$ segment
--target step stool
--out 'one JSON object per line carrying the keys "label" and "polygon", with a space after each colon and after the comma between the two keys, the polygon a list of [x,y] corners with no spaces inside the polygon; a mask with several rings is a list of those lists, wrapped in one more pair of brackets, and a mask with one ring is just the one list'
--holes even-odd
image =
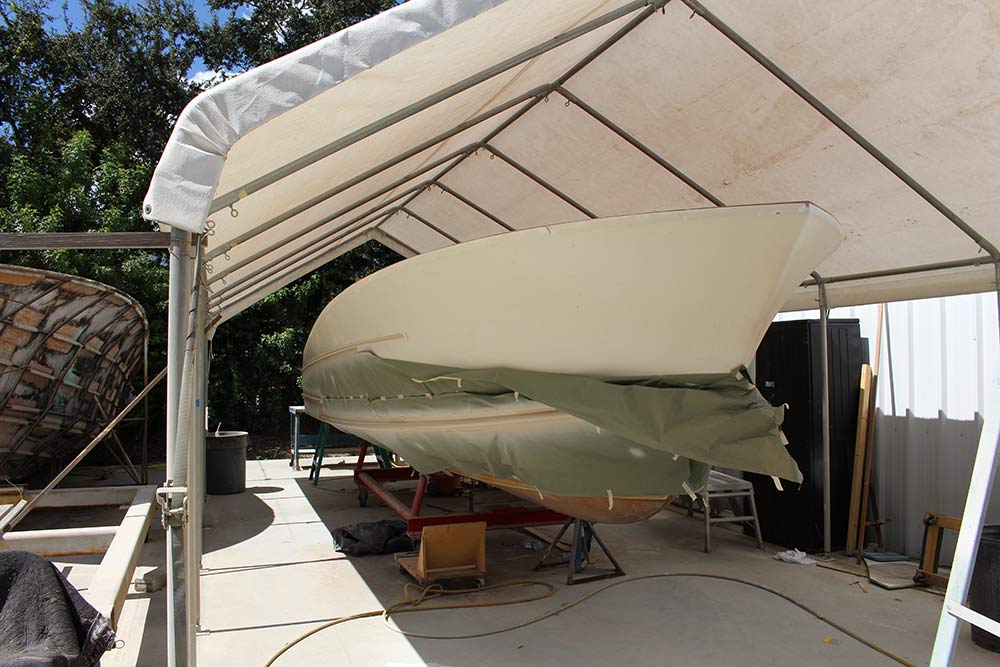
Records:
{"label": "step stool", "polygon": [[435,581],[454,579],[476,579],[480,587],[485,586],[486,568],[486,522],[468,522],[464,523],[425,526],[422,531],[418,553],[396,554],[395,559],[401,571],[410,575],[421,585],[425,586]]}
{"label": "step stool", "polygon": [[[758,548],[764,549],[758,518],[753,487],[751,482],[711,469],[706,486],[695,495],[702,506],[705,524],[705,543],[704,552],[711,553],[711,545],[710,528],[713,523],[729,523],[733,522],[750,523],[755,531]],[[711,504],[713,500],[717,499],[743,497],[749,498],[750,514],[727,517],[711,517]],[[688,516],[693,515],[695,500],[689,499],[688,504]]]}

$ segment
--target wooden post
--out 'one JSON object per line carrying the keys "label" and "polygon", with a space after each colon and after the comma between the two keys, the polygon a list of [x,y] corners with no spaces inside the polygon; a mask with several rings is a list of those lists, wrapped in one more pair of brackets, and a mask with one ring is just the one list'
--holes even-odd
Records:
{"label": "wooden post", "polygon": [[857,541],[857,529],[867,438],[869,417],[871,409],[873,374],[872,367],[866,363],[862,368],[858,412],[849,514],[848,519],[848,531],[845,550],[848,554],[854,554]]}
{"label": "wooden post", "polygon": [[[878,376],[880,362],[884,308],[884,304],[878,304],[878,327],[876,339],[875,357],[873,361],[871,393],[871,413],[868,420],[865,453],[864,471],[857,529],[856,556],[856,561],[859,565],[863,559],[863,555],[866,529],[869,524],[867,519],[868,515],[869,497],[871,486],[871,471],[873,458],[876,416]],[[873,516],[873,523],[878,521],[878,516]]]}

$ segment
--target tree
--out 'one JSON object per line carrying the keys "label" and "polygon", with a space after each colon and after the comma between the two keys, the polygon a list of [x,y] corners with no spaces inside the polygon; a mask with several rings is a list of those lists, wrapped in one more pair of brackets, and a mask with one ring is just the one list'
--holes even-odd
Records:
{"label": "tree", "polygon": [[[43,6],[31,0],[0,10],[0,212],[0,232],[151,231],[154,227],[140,216],[140,205],[154,166],[178,112],[199,90],[184,77],[195,57],[193,33],[198,27],[192,8],[182,2],[156,1],[135,9],[106,0],[83,0],[84,25],[61,32],[45,27],[50,18]],[[2,261],[83,276],[115,286],[136,298],[145,307],[150,324],[150,363],[154,369],[163,365],[165,356],[166,253],[132,250],[82,251],[53,250],[44,252],[3,253]],[[164,423],[162,392],[152,401],[154,426]]]}
{"label": "tree", "polygon": [[44,135],[49,123],[46,111],[51,106],[52,74],[47,52],[51,42],[44,28],[45,17],[38,4],[29,4],[0,6],[0,133],[3,149],[0,159],[8,162],[15,151],[23,151],[34,144],[39,135]]}
{"label": "tree", "polygon": [[209,0],[209,6],[218,12],[227,12],[225,21],[220,21],[218,16],[202,30],[202,56],[209,67],[221,71],[243,71],[282,56],[392,7],[397,3],[393,0],[254,0],[248,3],[241,0]]}
{"label": "tree", "polygon": [[[187,0],[146,0],[145,5],[120,4],[114,0],[81,0],[82,22],[57,29],[39,0],[21,0],[0,7],[0,232],[150,231],[156,227],[141,217],[140,208],[151,174],[180,111],[202,88],[187,77],[198,58],[210,67],[236,71],[255,66],[394,4],[387,0],[260,2],[253,4],[253,22],[235,16],[238,1],[216,1],[214,19],[202,26]],[[297,388],[301,350],[311,325],[326,301],[357,278],[396,259],[394,252],[370,243],[275,294],[227,324],[215,337],[211,401],[213,414],[235,428],[279,429],[287,418],[286,405],[302,400]],[[145,307],[150,325],[150,363],[153,373],[165,364],[167,258],[164,251],[57,251],[4,253],[0,261],[58,271],[102,281],[132,295]],[[163,388],[151,400],[153,429],[164,425]]]}

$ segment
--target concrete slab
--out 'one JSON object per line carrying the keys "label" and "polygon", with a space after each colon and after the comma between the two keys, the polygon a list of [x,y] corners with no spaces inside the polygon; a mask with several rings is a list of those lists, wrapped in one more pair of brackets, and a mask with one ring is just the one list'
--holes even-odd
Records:
{"label": "concrete slab", "polygon": [[[598,528],[628,574],[627,578],[566,587],[564,570],[530,571],[540,553],[538,541],[522,533],[504,529],[488,533],[488,584],[527,578],[555,585],[553,597],[527,604],[400,615],[391,620],[392,627],[414,633],[443,635],[487,632],[550,614],[545,620],[516,630],[473,639],[436,640],[402,636],[377,617],[341,624],[307,638],[276,661],[276,667],[311,664],[401,667],[485,665],[716,665],[898,665],[779,597],[746,584],[701,576],[733,577],[772,588],[916,664],[927,664],[942,598],[920,589],[888,591],[869,585],[867,594],[853,583],[858,575],[810,566],[786,564],[773,560],[774,547],[759,552],[751,539],[723,526],[713,528],[713,553],[704,554],[701,520],[669,509],[640,524]],[[331,619],[388,606],[401,599],[406,581],[390,555],[350,559],[334,551],[330,530],[350,523],[394,517],[384,505],[358,506],[348,466],[325,470],[319,488],[281,461],[248,462],[248,492],[231,496],[209,496],[206,511],[202,629],[198,642],[200,665],[261,665],[287,642]],[[129,628],[123,649],[110,653],[105,665],[165,665],[165,594],[161,591],[150,594],[132,593],[126,602],[121,623]],[[1000,657],[972,645],[967,626],[957,648],[955,665],[995,666]],[[143,552],[142,567],[163,566],[163,534],[157,526]],[[433,512],[465,510],[466,499],[427,497]],[[459,599],[477,602],[521,596],[526,590],[489,591]],[[86,562],[72,575],[85,585]],[[569,608],[565,607],[592,593],[594,597]],[[501,501],[484,493],[483,504]],[[639,577],[664,574],[697,576]]]}
{"label": "concrete slab", "polygon": [[[547,580],[558,588],[554,597],[531,604],[411,614],[395,617],[393,624],[409,632],[446,635],[477,633],[512,625],[554,611],[610,583],[613,587],[562,613],[519,630],[475,639],[437,640],[409,638],[392,631],[378,618],[359,620],[322,631],[289,650],[275,665],[297,665],[319,660],[348,665],[478,665],[619,664],[786,665],[897,664],[773,594],[733,581],[682,576],[564,586],[564,571],[531,572],[539,553],[536,541],[515,531],[492,531],[488,538],[489,583],[525,578]],[[255,462],[248,474],[248,494],[208,499],[205,565],[202,581],[204,612],[199,651],[203,664],[261,664],[288,641],[332,618],[382,608],[401,599],[405,579],[390,556],[346,558],[334,552],[329,530],[349,523],[394,517],[386,507],[358,508],[348,467],[325,471],[320,487],[314,487],[284,461]],[[916,664],[927,663],[941,598],[919,590],[886,591],[870,586],[867,594],[851,583],[858,577],[836,571],[781,563],[755,548],[751,540],[731,530],[714,528],[714,553],[704,554],[701,522],[669,510],[642,524],[600,527],[601,533],[631,577],[668,573],[712,574],[740,578],[777,589]],[[966,634],[959,646],[956,665],[996,665],[997,657],[972,645]],[[444,510],[464,510],[465,499],[429,498],[427,502]],[[466,597],[476,601],[512,595],[507,591]]]}

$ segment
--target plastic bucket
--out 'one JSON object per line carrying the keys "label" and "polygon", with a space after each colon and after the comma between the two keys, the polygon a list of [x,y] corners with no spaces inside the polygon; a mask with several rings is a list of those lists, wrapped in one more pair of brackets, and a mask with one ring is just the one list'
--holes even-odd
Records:
{"label": "plastic bucket", "polygon": [[[1000,524],[984,525],[980,542],[968,596],[968,607],[994,620],[1000,618]],[[982,647],[1000,653],[1000,637],[978,627],[972,625],[972,641]]]}
{"label": "plastic bucket", "polygon": [[246,490],[246,452],[249,438],[247,432],[237,431],[223,431],[218,433],[206,432],[206,458],[205,475],[206,493],[214,495],[223,495],[240,493]]}

